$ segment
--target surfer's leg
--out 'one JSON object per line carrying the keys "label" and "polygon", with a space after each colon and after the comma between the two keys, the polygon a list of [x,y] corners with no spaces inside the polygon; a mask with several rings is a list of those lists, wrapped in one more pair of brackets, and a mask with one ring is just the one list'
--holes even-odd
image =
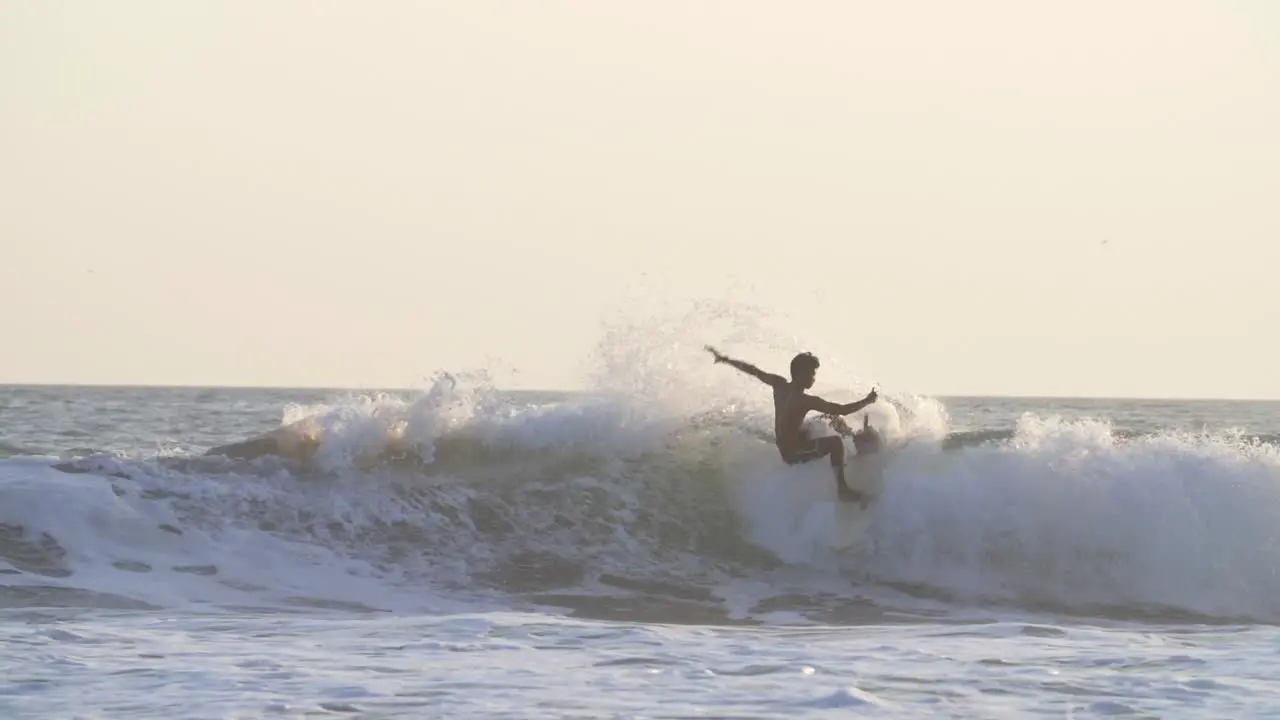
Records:
{"label": "surfer's leg", "polygon": [[845,447],[840,437],[828,436],[817,441],[818,447],[830,455],[832,465],[836,481],[838,498],[844,502],[858,502],[865,506],[868,502],[863,493],[854,490],[847,485],[845,474]]}
{"label": "surfer's leg", "polygon": [[784,461],[790,466],[817,460],[824,456],[829,456],[835,476],[839,500],[846,502],[859,502],[865,507],[868,501],[864,494],[848,487],[845,477],[845,448],[840,436],[828,436],[807,442],[799,451],[783,457]]}

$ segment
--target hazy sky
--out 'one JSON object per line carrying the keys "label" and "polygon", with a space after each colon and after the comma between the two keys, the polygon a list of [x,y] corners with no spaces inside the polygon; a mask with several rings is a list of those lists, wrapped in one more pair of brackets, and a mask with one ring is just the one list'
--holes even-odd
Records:
{"label": "hazy sky", "polygon": [[[1267,0],[867,2],[321,2],[10,1],[0,9],[0,382],[414,386],[436,370],[491,369],[504,387],[579,387],[583,362],[617,313],[651,320],[662,343],[660,309],[687,301],[750,302],[778,316],[787,341],[837,354],[886,387],[921,393],[1280,397],[1280,4]],[[704,340],[781,371],[788,353],[710,332]]]}

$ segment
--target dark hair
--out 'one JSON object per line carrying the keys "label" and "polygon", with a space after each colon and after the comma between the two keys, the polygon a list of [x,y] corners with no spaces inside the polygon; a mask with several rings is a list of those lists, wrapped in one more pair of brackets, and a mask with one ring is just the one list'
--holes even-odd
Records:
{"label": "dark hair", "polygon": [[802,352],[794,357],[790,364],[790,372],[793,379],[808,370],[816,370],[820,365],[818,358],[811,353],[807,352]]}

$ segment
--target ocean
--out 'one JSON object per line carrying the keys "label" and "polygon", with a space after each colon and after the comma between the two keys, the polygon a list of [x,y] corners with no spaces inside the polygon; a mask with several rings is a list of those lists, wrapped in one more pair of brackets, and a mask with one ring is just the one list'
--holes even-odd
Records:
{"label": "ocean", "polygon": [[0,716],[7,718],[509,717],[514,718],[839,717],[1280,717],[1280,403],[923,397],[885,393],[873,417],[891,443],[876,471],[881,493],[864,512],[838,503],[826,461],[787,468],[776,457],[767,394],[739,378],[696,396],[656,386],[629,393],[502,392],[479,380],[442,376],[416,391],[0,386]]}

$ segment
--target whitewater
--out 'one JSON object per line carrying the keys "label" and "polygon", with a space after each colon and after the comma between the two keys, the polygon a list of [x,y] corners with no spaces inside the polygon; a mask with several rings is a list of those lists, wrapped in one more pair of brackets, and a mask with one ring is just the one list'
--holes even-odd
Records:
{"label": "whitewater", "polygon": [[[669,344],[638,359],[632,348],[606,359],[590,392],[504,392],[480,375],[440,374],[419,390],[390,392],[195,388],[0,387],[0,627],[4,717],[437,717],[654,717],[866,714],[885,717],[1104,716],[1254,717],[1280,714],[1275,687],[1280,617],[1280,404],[1264,403],[924,397],[886,389],[870,413],[891,442],[880,466],[881,494],[863,516],[838,502],[826,463],[785,467],[772,444],[768,389],[711,363],[697,345]],[[871,385],[827,363],[817,390],[838,402],[859,398]]]}

